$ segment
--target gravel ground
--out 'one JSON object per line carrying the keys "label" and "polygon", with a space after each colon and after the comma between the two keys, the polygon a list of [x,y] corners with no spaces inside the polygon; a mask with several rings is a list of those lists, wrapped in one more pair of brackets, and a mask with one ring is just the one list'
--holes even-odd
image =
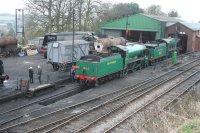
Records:
{"label": "gravel ground", "polygon": [[47,64],[46,59],[43,58],[42,55],[38,54],[33,56],[18,57],[14,57],[6,58],[2,59],[4,63],[4,65],[5,73],[9,75],[11,80],[24,79],[29,79],[28,71],[29,67],[33,67],[34,75],[34,79],[35,83],[32,85],[39,85],[39,82],[37,78],[37,66],[40,65],[42,69],[42,82],[45,83],[47,82],[47,75],[51,76],[50,77],[50,81],[54,81],[58,79],[62,79],[70,74],[68,72],[54,71],[51,64]]}
{"label": "gravel ground", "polygon": [[[156,133],[160,132],[165,133],[171,132],[169,133],[177,133],[177,132],[181,133],[185,132],[184,133],[188,132],[189,133],[199,133],[200,131],[200,126],[199,122],[200,114],[200,96],[199,98],[200,92],[200,83],[195,86],[188,92],[183,95],[178,99],[171,104],[166,108],[163,110],[162,110],[160,114],[152,118],[147,121],[146,122],[144,126],[146,131],[150,133]],[[197,120],[197,124],[196,122]]]}
{"label": "gravel ground", "polygon": [[[125,78],[117,79],[113,80],[102,85],[98,87],[90,89],[78,94],[73,96],[59,101],[55,103],[49,105],[45,107],[44,105],[40,111],[40,109],[34,113],[29,115],[26,119],[38,116],[39,115],[45,114],[47,112],[51,112],[59,109],[60,108],[67,107],[74,104],[96,97],[105,93],[106,93],[120,89],[134,84],[146,79],[151,78],[153,78],[161,73],[160,67],[164,68],[169,67],[169,66],[165,64],[164,66],[160,65],[156,65],[156,67],[152,66],[153,67],[149,67],[140,71],[134,72],[136,73],[128,74]],[[16,120],[18,121],[16,121],[11,124],[17,123],[21,120]],[[165,70],[161,72],[165,72],[167,70]],[[76,111],[78,110],[73,110]],[[20,119],[22,120],[24,119]]]}

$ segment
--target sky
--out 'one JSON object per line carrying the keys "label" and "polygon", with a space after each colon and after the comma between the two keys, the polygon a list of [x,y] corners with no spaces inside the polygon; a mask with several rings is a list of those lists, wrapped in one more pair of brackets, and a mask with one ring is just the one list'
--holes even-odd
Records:
{"label": "sky", "polygon": [[24,7],[24,0],[0,0],[0,4],[1,2],[0,7],[0,13],[10,13],[15,14],[15,9],[23,9]]}
{"label": "sky", "polygon": [[[151,5],[155,4],[157,5],[161,5],[162,9],[165,13],[167,13],[171,10],[177,10],[180,16],[185,20],[192,22],[196,22],[200,21],[200,14],[199,16],[200,10],[198,0],[103,0],[103,2],[109,2],[115,4],[122,2],[124,3],[127,2],[127,3],[130,2],[138,3],[140,7],[145,9],[146,8]],[[24,1],[26,0],[0,0],[0,13],[15,13],[15,9],[19,9],[24,8]]]}

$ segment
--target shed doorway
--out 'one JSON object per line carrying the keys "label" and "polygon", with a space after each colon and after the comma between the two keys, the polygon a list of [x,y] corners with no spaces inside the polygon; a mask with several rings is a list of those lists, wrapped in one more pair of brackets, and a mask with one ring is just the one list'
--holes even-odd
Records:
{"label": "shed doorway", "polygon": [[125,32],[127,31],[125,30],[122,31],[122,36],[124,37],[129,41],[134,42],[138,42],[145,43],[149,41],[154,41],[156,38],[156,32],[146,31],[129,31]]}
{"label": "shed doorway", "polygon": [[[184,34],[177,34],[177,38],[181,40],[177,43],[177,46],[179,49],[180,54],[183,54],[187,52],[187,45],[188,35]],[[174,37],[175,39],[176,35],[174,34],[168,34],[168,37]]]}

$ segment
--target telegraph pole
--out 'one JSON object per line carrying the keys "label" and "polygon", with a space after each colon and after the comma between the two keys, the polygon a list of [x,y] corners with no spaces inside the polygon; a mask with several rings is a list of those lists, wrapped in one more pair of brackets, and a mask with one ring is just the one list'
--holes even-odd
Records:
{"label": "telegraph pole", "polygon": [[129,16],[127,14],[126,19],[126,32],[125,37],[127,41],[127,35],[128,37],[127,33],[128,35],[128,31],[127,28],[128,30],[128,25],[130,25],[128,22],[128,18]]}
{"label": "telegraph pole", "polygon": [[17,29],[18,25],[17,20],[17,9],[15,9],[15,22],[16,20],[15,25],[16,23],[15,28],[16,34],[15,32],[17,38]]}
{"label": "telegraph pole", "polygon": [[73,17],[72,24],[72,31],[73,35],[72,40],[72,64],[73,66],[74,58],[74,34],[75,30],[74,19],[74,12],[75,14],[74,8],[74,4],[76,3],[73,3],[73,7],[72,11],[73,9],[72,14],[72,19]]}
{"label": "telegraph pole", "polygon": [[24,23],[24,10],[22,8],[22,41],[23,47],[25,44],[25,36]]}
{"label": "telegraph pole", "polygon": [[75,19],[75,10],[74,10],[76,3],[75,4],[76,0],[73,0],[72,7],[73,8],[72,11],[72,35],[73,33],[72,38],[72,66],[74,62],[74,45],[75,41],[74,43],[75,29],[75,21],[74,23]]}

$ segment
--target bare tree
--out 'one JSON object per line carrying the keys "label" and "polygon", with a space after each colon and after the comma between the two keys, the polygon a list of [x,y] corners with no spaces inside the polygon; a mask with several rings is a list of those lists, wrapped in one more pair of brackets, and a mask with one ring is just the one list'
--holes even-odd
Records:
{"label": "bare tree", "polygon": [[83,29],[84,31],[89,30],[91,30],[91,24],[93,24],[93,20],[96,15],[97,10],[96,10],[101,3],[101,1],[93,0],[85,0],[83,11],[84,20],[83,23],[84,21],[83,25]]}
{"label": "bare tree", "polygon": [[[122,10],[126,9],[125,14],[127,11],[128,15],[129,15],[137,13],[142,11],[136,3],[127,3],[123,4],[113,5],[109,3],[104,3],[98,0],[55,0],[57,1],[51,0],[27,0],[26,7],[27,15],[26,15],[29,19],[29,23],[30,25],[30,21],[34,26],[34,28],[25,28],[28,30],[32,29],[31,30],[31,31],[35,30],[34,33],[38,33],[39,32],[44,33],[51,32],[72,31],[72,24],[74,21],[75,25],[75,30],[79,30],[79,31],[83,30],[86,31],[90,30],[93,31],[97,31],[100,23],[106,21],[108,21],[117,17],[122,17],[123,14],[124,16],[124,11]],[[74,14],[74,19],[73,17]]]}
{"label": "bare tree", "polygon": [[168,14],[169,17],[178,17],[179,16],[177,11],[175,10],[171,10]]}
{"label": "bare tree", "polygon": [[[143,9],[141,9],[137,3],[132,3],[133,2],[129,3],[121,3],[113,5],[110,3],[101,3],[99,7],[96,9],[97,17],[95,20],[96,25],[99,25],[100,23],[116,19],[121,18],[125,16],[131,15],[139,13],[143,13]],[[98,26],[96,26],[96,29],[98,29]]]}
{"label": "bare tree", "polygon": [[152,15],[163,16],[167,16],[162,10],[161,6],[159,5],[152,5],[148,7],[145,11],[146,14]]}
{"label": "bare tree", "polygon": [[26,5],[26,9],[35,22],[36,22],[41,25],[44,25],[45,27],[45,31],[50,32],[52,32],[53,23],[53,19],[54,19],[52,16],[52,9],[54,5],[52,4],[54,4],[53,0],[42,0],[38,1],[34,0],[28,0],[28,3]]}
{"label": "bare tree", "polygon": [[112,17],[117,18],[124,16],[132,15],[135,14],[140,13],[143,11],[138,7],[140,6],[136,3],[121,3],[113,5],[113,7],[110,11],[112,15]]}
{"label": "bare tree", "polygon": [[79,31],[83,30],[82,29],[82,17],[83,13],[82,12],[84,4],[84,0],[79,0],[78,9],[78,23]]}
{"label": "bare tree", "polygon": [[54,31],[59,32],[69,28],[69,27],[66,26],[68,22],[68,20],[70,25],[72,6],[72,0],[55,0],[57,1],[49,0],[42,0],[38,1],[34,0],[28,0],[28,2],[26,5],[27,13],[35,19],[33,20],[38,22],[37,23],[44,26],[46,32],[52,32]]}
{"label": "bare tree", "polygon": [[64,0],[56,0],[55,2],[55,6],[53,6],[53,10],[55,13],[55,19],[54,24],[56,27],[56,31],[59,32],[61,31],[61,27],[63,27],[63,22],[62,24],[63,20],[62,22],[62,17],[64,13],[65,7],[66,9],[66,3],[65,5]]}

